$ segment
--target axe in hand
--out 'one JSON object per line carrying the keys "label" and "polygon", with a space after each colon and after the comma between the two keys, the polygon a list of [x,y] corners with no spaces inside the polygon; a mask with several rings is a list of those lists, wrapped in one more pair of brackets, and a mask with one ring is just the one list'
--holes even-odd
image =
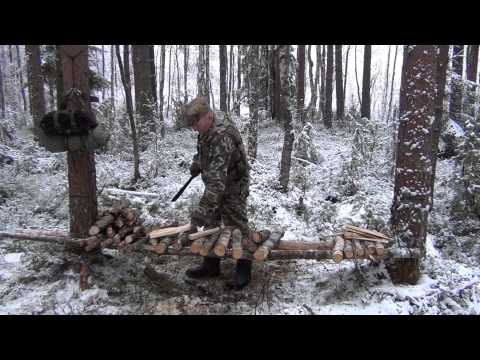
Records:
{"label": "axe in hand", "polygon": [[183,186],[178,192],[172,199],[171,201],[173,202],[177,200],[182,194],[188,186],[193,179],[199,175],[194,175],[196,176],[191,176],[190,178]]}

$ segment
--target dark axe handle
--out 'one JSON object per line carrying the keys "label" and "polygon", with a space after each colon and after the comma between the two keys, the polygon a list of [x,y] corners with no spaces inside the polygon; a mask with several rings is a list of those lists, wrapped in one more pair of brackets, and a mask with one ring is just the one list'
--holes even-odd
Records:
{"label": "dark axe handle", "polygon": [[188,186],[190,183],[196,176],[191,176],[190,178],[183,186],[175,196],[173,197],[171,201],[173,202],[177,200],[182,194]]}

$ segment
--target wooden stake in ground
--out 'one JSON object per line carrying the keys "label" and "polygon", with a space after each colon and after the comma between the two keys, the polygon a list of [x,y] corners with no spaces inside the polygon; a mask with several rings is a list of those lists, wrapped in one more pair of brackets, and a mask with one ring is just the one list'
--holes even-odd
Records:
{"label": "wooden stake in ground", "polygon": [[284,230],[282,228],[276,227],[272,232],[270,236],[255,252],[253,256],[258,261],[263,261],[267,258],[270,251],[272,249],[278,244],[281,238],[284,234]]}
{"label": "wooden stake in ground", "polygon": [[338,236],[337,235],[335,244],[334,246],[332,255],[335,262],[338,263],[343,259],[343,250],[345,245],[345,241],[343,238],[343,237]]}

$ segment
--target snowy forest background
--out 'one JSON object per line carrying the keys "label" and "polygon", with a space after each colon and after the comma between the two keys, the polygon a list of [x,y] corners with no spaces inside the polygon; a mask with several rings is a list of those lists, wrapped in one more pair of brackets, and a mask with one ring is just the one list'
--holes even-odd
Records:
{"label": "snowy forest background", "polygon": [[[381,45],[89,45],[90,91],[100,100],[92,104],[97,118],[108,134],[107,143],[96,151],[97,194],[100,207],[108,207],[120,199],[139,210],[148,226],[173,220],[188,222],[190,209],[198,202],[204,186],[197,178],[176,203],[169,200],[189,177],[188,171],[195,149],[196,135],[190,130],[176,128],[181,106],[199,94],[209,96],[211,107],[228,112],[242,133],[252,168],[248,211],[251,226],[258,229],[280,224],[287,227],[286,240],[314,240],[337,231],[345,223],[398,235],[399,242],[421,250],[420,278],[412,285],[394,285],[385,264],[365,260],[335,264],[329,261],[295,260],[254,263],[252,284],[241,293],[225,292],[223,281],[189,282],[183,272],[200,259],[165,257],[156,260],[117,257],[94,266],[90,289],[82,292],[78,288],[78,262],[57,245],[0,239],[0,313],[59,314],[81,313],[104,314],[135,313],[160,314],[479,314],[480,144],[477,137],[480,131],[478,83],[478,45],[425,46]],[[0,45],[0,231],[23,229],[69,230],[67,163],[65,153],[50,153],[37,143],[34,126],[46,112],[56,110],[63,91],[58,45]],[[430,165],[417,164],[412,173],[422,173],[426,168],[428,186],[407,198],[398,182],[405,155],[411,153]],[[401,116],[407,121],[417,113],[424,119],[422,141],[399,129]],[[142,273],[147,262],[166,276],[156,283]],[[418,146],[435,131],[439,134],[428,155]],[[414,97],[431,96],[424,108],[412,109]],[[224,280],[230,278],[234,263],[230,259],[223,263]],[[419,218],[410,217],[400,210],[410,206],[420,209]],[[146,196],[126,196],[114,189],[144,192]],[[401,110],[402,85],[404,93],[405,112]],[[126,88],[122,77],[132,84]]]}

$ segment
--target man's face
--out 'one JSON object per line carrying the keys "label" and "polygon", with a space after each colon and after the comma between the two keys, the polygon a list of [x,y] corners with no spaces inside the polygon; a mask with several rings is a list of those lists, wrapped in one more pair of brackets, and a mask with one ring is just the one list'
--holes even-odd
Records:
{"label": "man's face", "polygon": [[200,117],[195,121],[193,123],[191,127],[193,130],[199,132],[200,134],[204,134],[209,130],[212,125],[213,121],[213,116],[212,112],[209,112]]}

